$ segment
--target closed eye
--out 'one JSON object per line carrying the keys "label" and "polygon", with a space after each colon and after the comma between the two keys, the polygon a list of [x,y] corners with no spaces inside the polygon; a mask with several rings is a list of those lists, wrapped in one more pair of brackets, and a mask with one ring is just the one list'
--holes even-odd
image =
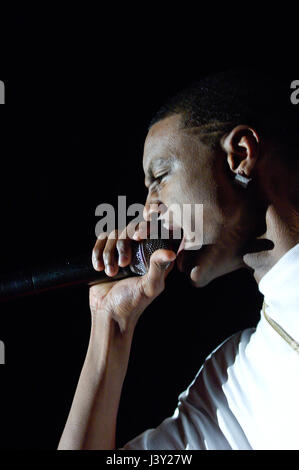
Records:
{"label": "closed eye", "polygon": [[167,171],[162,172],[159,174],[158,172],[156,176],[151,172],[149,174],[145,179],[145,186],[148,188],[152,188],[160,185],[163,181],[168,175],[170,173]]}
{"label": "closed eye", "polygon": [[167,175],[166,171],[165,173],[163,173],[157,176],[153,177],[153,182],[157,184],[160,184],[162,181]]}

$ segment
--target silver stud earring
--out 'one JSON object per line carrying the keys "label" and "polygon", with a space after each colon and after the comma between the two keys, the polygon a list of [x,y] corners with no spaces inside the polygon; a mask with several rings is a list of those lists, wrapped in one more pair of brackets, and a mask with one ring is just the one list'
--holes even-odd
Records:
{"label": "silver stud earring", "polygon": [[252,180],[252,178],[248,178],[245,174],[244,171],[241,170],[238,174],[235,175],[234,179],[235,183],[241,186],[246,189],[247,189],[249,184]]}

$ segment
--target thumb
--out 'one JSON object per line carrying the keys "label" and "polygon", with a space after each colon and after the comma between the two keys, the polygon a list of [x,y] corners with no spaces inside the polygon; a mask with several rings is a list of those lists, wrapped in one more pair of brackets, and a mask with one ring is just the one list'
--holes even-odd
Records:
{"label": "thumb", "polygon": [[159,249],[154,252],[151,256],[150,261],[150,266],[148,271],[146,275],[142,279],[143,288],[144,292],[147,297],[154,297],[158,295],[163,291],[165,284],[164,282],[168,274],[173,267],[176,256],[175,252],[171,250]]}

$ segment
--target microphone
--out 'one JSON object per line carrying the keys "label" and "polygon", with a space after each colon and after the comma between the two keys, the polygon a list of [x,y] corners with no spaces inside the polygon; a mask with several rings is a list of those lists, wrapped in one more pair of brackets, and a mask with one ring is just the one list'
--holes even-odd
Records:
{"label": "microphone", "polygon": [[35,294],[59,288],[83,284],[91,285],[104,282],[119,280],[128,277],[146,274],[149,268],[151,254],[155,251],[162,248],[167,249],[175,249],[175,239],[145,239],[140,242],[132,241],[132,260],[130,265],[124,268],[120,267],[117,275],[110,277],[103,271],[99,272],[94,269],[91,260],[91,254],[85,254],[66,259],[57,263],[53,263],[46,266],[37,267],[30,269],[23,269],[6,275],[4,280],[0,282],[0,301],[9,300],[24,296]]}

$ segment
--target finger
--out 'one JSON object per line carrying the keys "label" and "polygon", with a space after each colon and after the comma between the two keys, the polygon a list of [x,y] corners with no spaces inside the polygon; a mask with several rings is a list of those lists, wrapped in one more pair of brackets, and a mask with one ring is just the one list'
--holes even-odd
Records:
{"label": "finger", "polygon": [[128,225],[121,233],[118,238],[117,245],[116,245],[119,257],[118,265],[122,267],[128,266],[131,262],[132,258],[132,247],[131,240],[138,241],[142,240],[147,238],[149,230],[149,225],[147,222],[143,221],[137,224],[133,221],[128,224]]}
{"label": "finger", "polygon": [[133,220],[128,225],[124,230],[120,238],[129,238],[135,240],[140,240],[144,238],[147,238],[148,230],[147,225],[149,225],[149,223],[144,221],[138,222],[137,224],[137,222]]}
{"label": "finger", "polygon": [[131,240],[129,236],[128,229],[130,225],[130,223],[120,234],[118,238],[116,246],[118,254],[118,265],[122,267],[124,267],[130,264],[131,263],[132,255],[132,249]]}
{"label": "finger", "polygon": [[94,269],[98,271],[102,271],[104,268],[104,264],[102,256],[104,248],[105,247],[108,236],[106,232],[104,232],[99,235],[92,252],[92,262]]}
{"label": "finger", "polygon": [[136,228],[133,238],[136,241],[140,241],[148,238],[149,237],[150,227],[150,223],[145,221],[141,221]]}
{"label": "finger", "polygon": [[115,230],[110,233],[103,251],[103,259],[105,267],[105,271],[108,276],[112,276],[116,275],[118,271],[118,267],[116,257],[116,245],[118,238],[118,234],[117,230]]}
{"label": "finger", "polygon": [[173,267],[173,263],[176,258],[176,255],[173,251],[164,249],[159,249],[153,253],[150,259],[150,265],[148,273],[142,278],[142,282],[144,294],[148,297],[151,298],[156,296],[162,292],[164,288],[164,282],[166,277]]}
{"label": "finger", "polygon": [[127,266],[131,263],[132,256],[131,241],[130,239],[120,239],[122,240],[118,240],[116,246],[118,254],[118,265],[122,267],[126,267]]}

